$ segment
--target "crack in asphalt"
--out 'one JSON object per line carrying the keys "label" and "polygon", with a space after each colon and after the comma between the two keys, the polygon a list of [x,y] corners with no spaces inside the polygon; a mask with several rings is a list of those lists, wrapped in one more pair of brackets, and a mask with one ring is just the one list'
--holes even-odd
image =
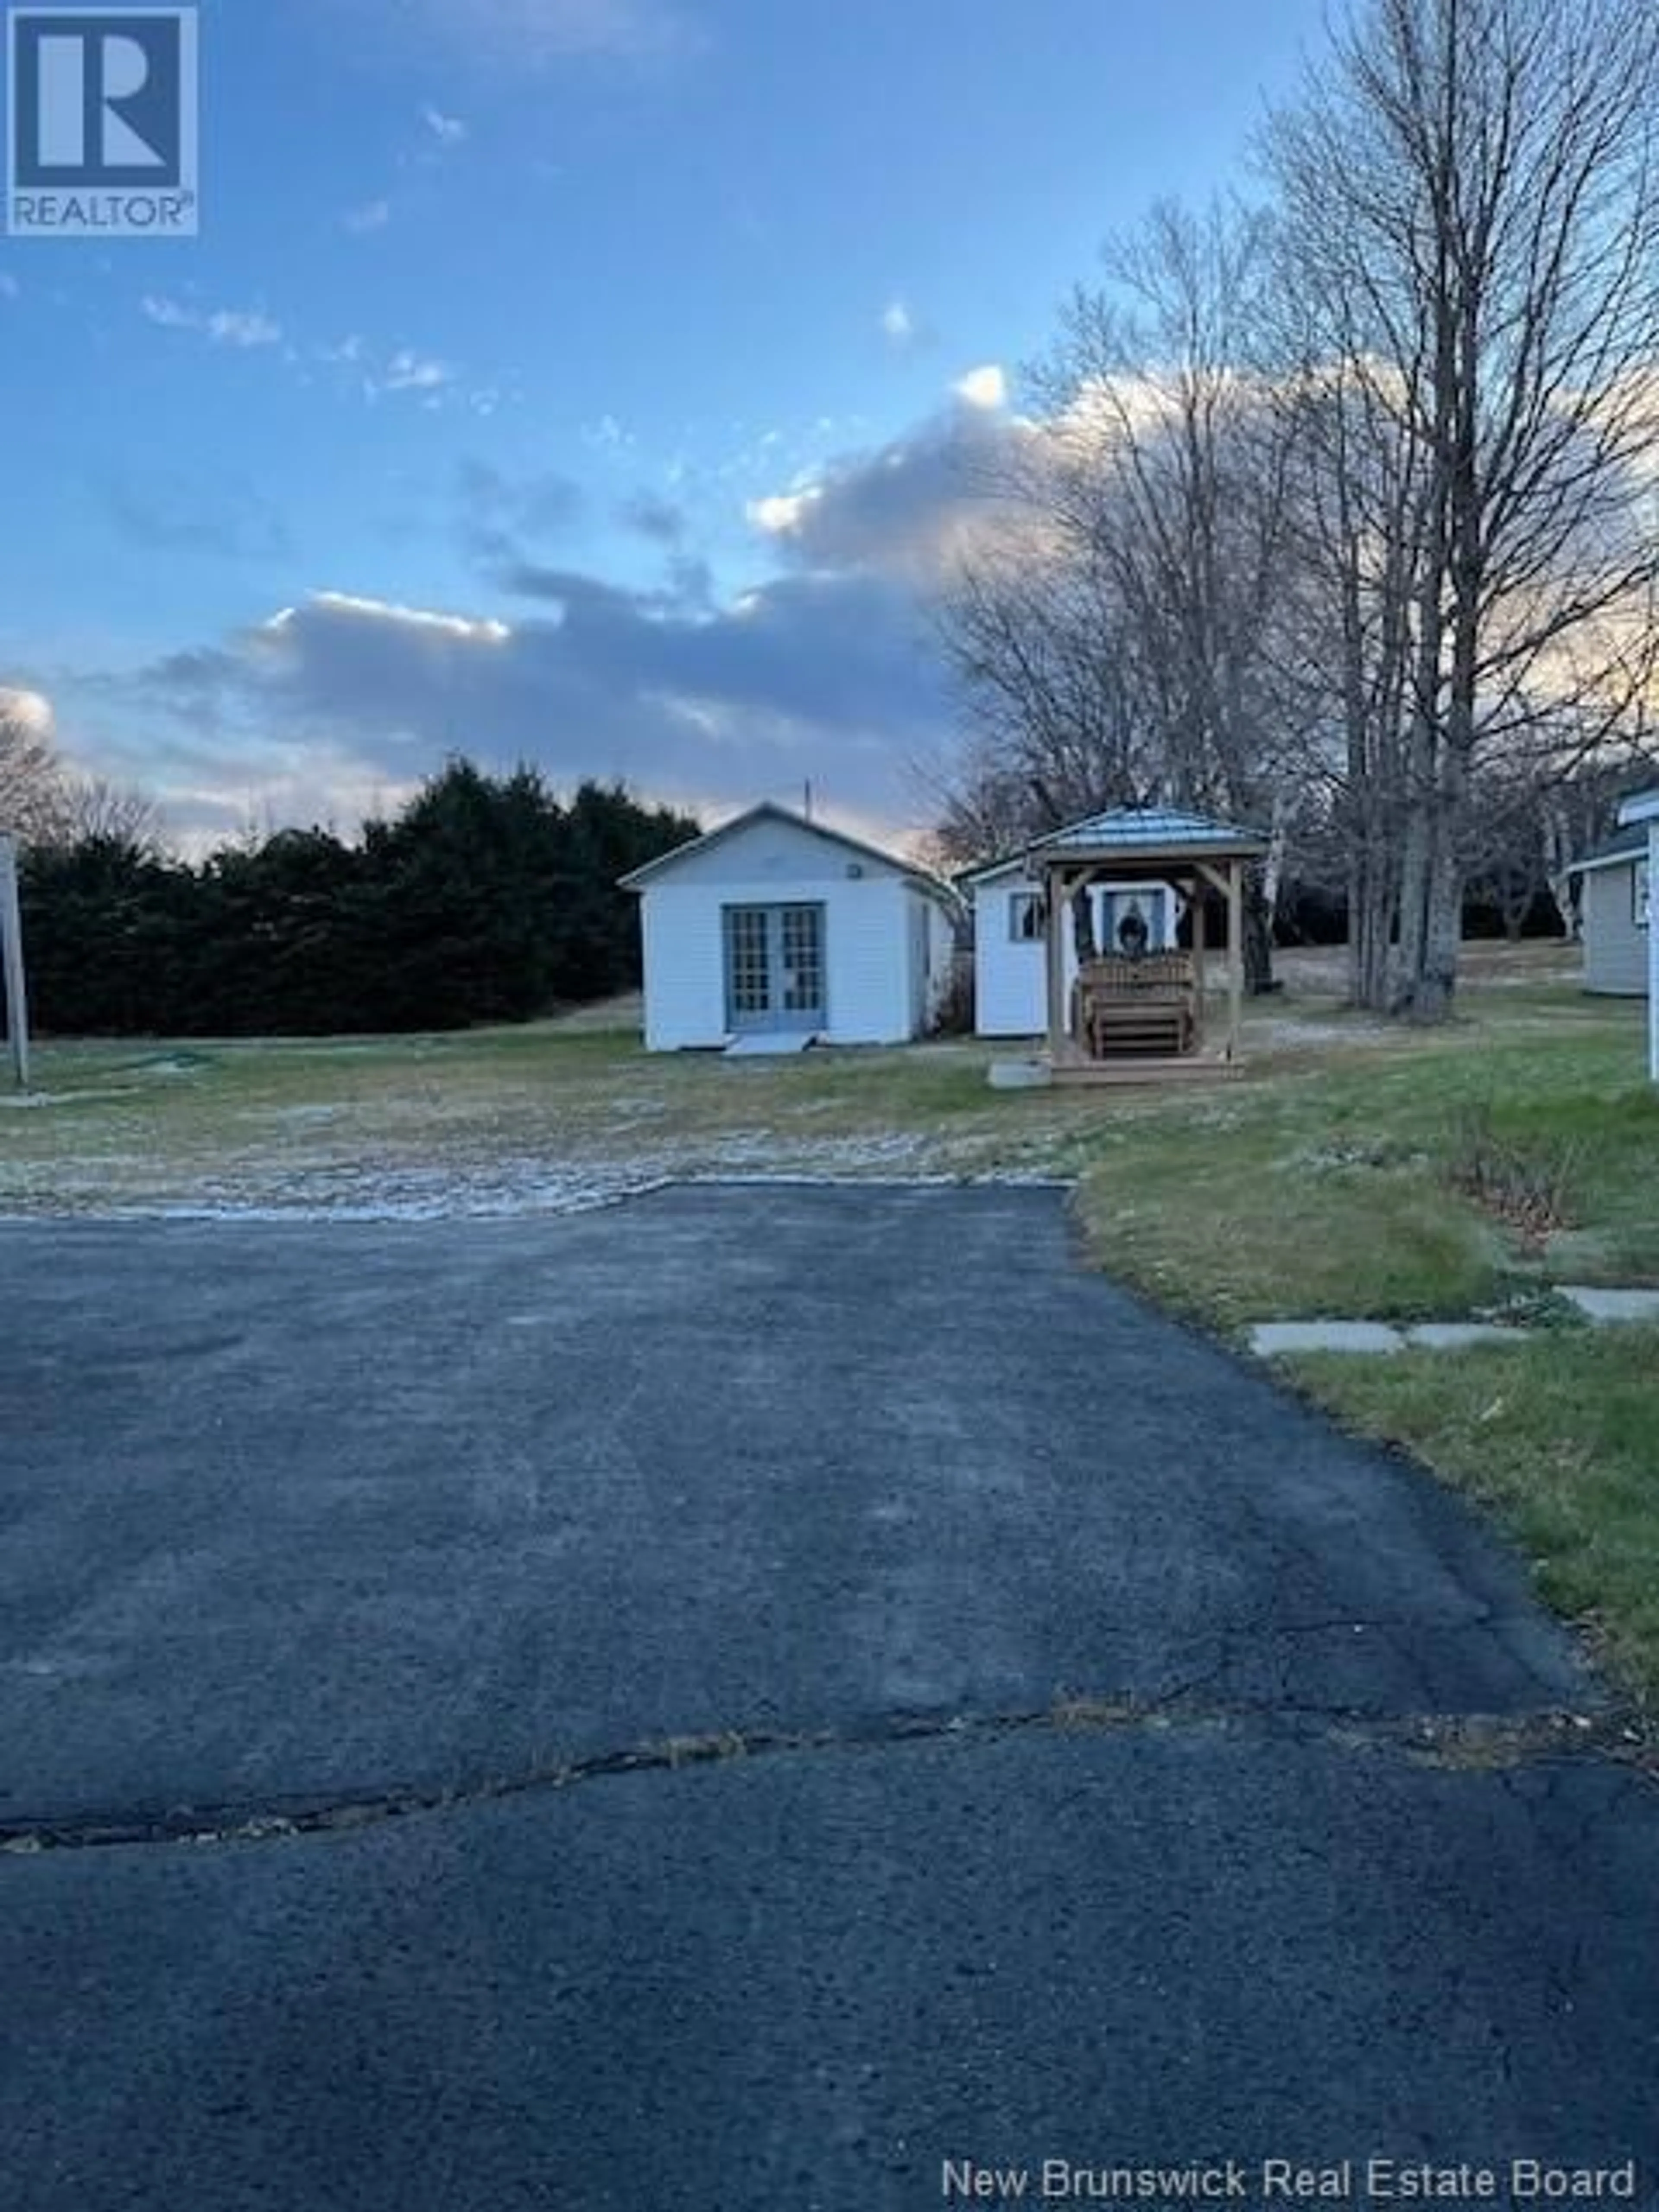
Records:
{"label": "crack in asphalt", "polygon": [[655,1738],[608,1752],[530,1765],[517,1772],[450,1786],[396,1786],[344,1797],[268,1801],[263,1805],[184,1805],[148,1811],[0,1820],[0,1856],[156,1845],[235,1845],[357,1832],[412,1816],[460,1811],[626,1776],[671,1772],[742,1759],[871,1751],[921,1744],[980,1744],[1030,1734],[1237,1733],[1251,1727],[1356,1753],[1392,1754],[1439,1771],[1508,1774],[1526,1766],[1595,1759],[1659,1773],[1652,1732],[1632,1711],[1545,1710],[1520,1715],[1422,1714],[1389,1717],[1294,1705],[1195,1702],[1188,1686],[1156,1700],[1066,1694],[1043,1708],[980,1715],[896,1712],[856,1724],[811,1729],[749,1729]]}

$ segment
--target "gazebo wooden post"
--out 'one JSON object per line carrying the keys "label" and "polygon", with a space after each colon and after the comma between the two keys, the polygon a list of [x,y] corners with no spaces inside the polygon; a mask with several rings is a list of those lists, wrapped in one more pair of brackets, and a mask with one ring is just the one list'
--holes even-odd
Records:
{"label": "gazebo wooden post", "polygon": [[1243,863],[1235,857],[1228,864],[1229,968],[1229,1037],[1227,1056],[1229,1062],[1237,1062],[1240,1054],[1242,1038],[1242,1007],[1244,969],[1243,938]]}
{"label": "gazebo wooden post", "polygon": [[1061,1038],[1066,1028],[1064,1005],[1063,917],[1065,878],[1062,872],[1050,867],[1044,872],[1046,926],[1045,933],[1048,1048],[1051,1062],[1057,1063],[1060,1056]]}
{"label": "gazebo wooden post", "polygon": [[1192,880],[1192,952],[1196,996],[1197,1047],[1201,1049],[1206,1040],[1207,1024],[1207,995],[1206,987],[1206,907],[1207,887],[1202,873],[1195,872]]}

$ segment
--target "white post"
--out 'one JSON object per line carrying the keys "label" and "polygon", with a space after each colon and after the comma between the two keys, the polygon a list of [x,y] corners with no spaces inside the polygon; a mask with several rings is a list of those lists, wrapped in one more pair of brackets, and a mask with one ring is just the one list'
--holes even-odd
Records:
{"label": "white post", "polygon": [[15,846],[13,837],[0,833],[0,962],[3,966],[3,993],[11,1057],[16,1088],[26,1091],[29,1085],[28,1024]]}

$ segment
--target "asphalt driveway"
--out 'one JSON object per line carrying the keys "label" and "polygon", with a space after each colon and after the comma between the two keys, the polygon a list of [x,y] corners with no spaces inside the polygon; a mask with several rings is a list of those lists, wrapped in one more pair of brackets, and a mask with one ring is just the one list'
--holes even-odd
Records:
{"label": "asphalt driveway", "polygon": [[969,2161],[1042,2179],[1042,2167],[1237,2159],[1258,2194],[1265,2157],[1323,2162],[1377,2158],[1615,2167],[1637,2160],[1637,2203],[1659,2203],[1659,1795],[1597,1748],[1599,1695],[1508,1558],[1437,1486],[1401,1462],[1344,1441],[1267,1381],[1082,1270],[1056,1193],[732,1187],[677,1191],[580,1218],[489,1224],[6,1227],[0,1243],[0,2133],[9,2201],[22,2207],[611,2208],[865,2211],[941,2203]]}

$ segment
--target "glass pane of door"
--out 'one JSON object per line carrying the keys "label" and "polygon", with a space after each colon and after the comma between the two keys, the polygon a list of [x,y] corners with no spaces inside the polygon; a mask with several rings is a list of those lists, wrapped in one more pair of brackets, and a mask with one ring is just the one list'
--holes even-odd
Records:
{"label": "glass pane of door", "polygon": [[787,1014],[821,1017],[823,1000],[822,927],[822,909],[815,905],[783,908],[781,913],[781,965],[784,986],[783,1007]]}
{"label": "glass pane of door", "polygon": [[772,944],[769,909],[763,907],[727,908],[726,930],[729,1017],[733,1027],[763,1025],[770,1010],[772,993]]}

